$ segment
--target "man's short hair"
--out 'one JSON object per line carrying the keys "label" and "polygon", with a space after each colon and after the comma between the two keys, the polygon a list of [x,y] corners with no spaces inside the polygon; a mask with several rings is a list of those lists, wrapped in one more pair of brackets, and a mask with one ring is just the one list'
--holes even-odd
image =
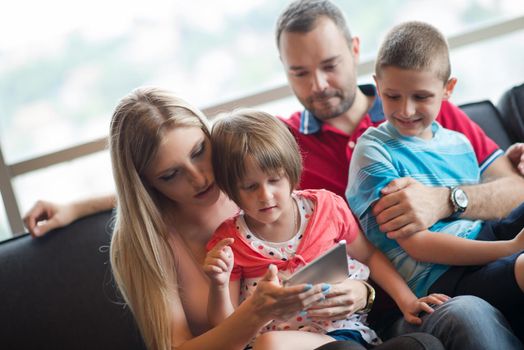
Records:
{"label": "man's short hair", "polygon": [[392,28],[385,37],[379,50],[375,66],[375,72],[379,77],[382,69],[389,66],[393,66],[398,68],[412,70],[434,70],[440,79],[445,82],[450,78],[451,70],[447,40],[439,30],[433,26],[423,22],[411,21],[403,23]]}
{"label": "man's short hair", "polygon": [[307,33],[314,29],[317,20],[322,17],[326,17],[332,20],[345,37],[351,48],[351,35],[343,12],[334,4],[328,0],[298,0],[289,4],[279,17],[277,21],[276,32],[276,41],[277,47],[280,51],[280,40],[283,32]]}

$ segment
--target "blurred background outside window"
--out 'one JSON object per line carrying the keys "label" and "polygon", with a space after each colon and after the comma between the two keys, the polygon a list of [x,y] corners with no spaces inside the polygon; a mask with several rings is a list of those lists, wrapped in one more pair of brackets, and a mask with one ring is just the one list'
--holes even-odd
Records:
{"label": "blurred background outside window", "polygon": [[[286,82],[274,41],[275,19],[288,2],[279,0],[165,1],[101,1],[20,0],[3,7],[0,16],[0,143],[6,162],[10,164],[92,140],[107,135],[111,113],[119,98],[140,85],[158,85],[174,91],[195,105],[204,107],[278,86]],[[336,0],[347,16],[351,32],[361,38],[361,60],[373,58],[381,39],[390,27],[405,20],[423,20],[436,26],[447,36],[452,36],[487,24],[524,15],[524,1],[504,0],[416,0],[350,1]],[[484,99],[498,100],[503,91],[524,81],[524,35],[524,30],[452,51],[451,57],[453,73],[459,80],[452,101],[457,104]],[[21,212],[25,213],[38,198],[61,202],[113,191],[108,152],[98,153],[15,177],[12,182]],[[261,107],[274,114],[287,115],[300,108],[299,102],[290,97]],[[0,206],[0,239],[10,236],[4,209]],[[371,76],[361,76],[360,83],[371,82]]]}

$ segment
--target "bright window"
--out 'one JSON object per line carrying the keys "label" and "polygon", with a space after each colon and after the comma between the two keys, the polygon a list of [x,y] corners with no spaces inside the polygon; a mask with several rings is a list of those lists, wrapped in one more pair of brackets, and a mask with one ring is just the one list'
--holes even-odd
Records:
{"label": "bright window", "polygon": [[[20,0],[3,7],[0,15],[0,142],[4,156],[9,164],[91,140],[107,134],[112,111],[119,98],[139,85],[159,85],[174,91],[198,106],[203,107],[285,83],[274,40],[275,19],[288,2],[253,0],[132,1],[114,0],[69,1],[53,0]],[[362,59],[372,58],[387,28],[402,21],[415,19],[430,22],[442,30],[445,35],[453,35],[480,25],[524,14],[524,2],[511,0],[442,0],[356,1],[336,0],[346,14],[353,34],[361,37]],[[460,103],[483,98],[497,98],[503,90],[521,82],[518,77],[524,77],[524,53],[515,43],[523,43],[523,32],[458,50],[452,54],[453,73],[460,78],[453,101]],[[81,158],[71,163],[48,168],[13,179],[22,213],[37,199],[68,200],[92,193],[101,193],[110,188],[111,178],[107,155]],[[293,97],[264,106],[272,113],[285,115],[300,107]]]}

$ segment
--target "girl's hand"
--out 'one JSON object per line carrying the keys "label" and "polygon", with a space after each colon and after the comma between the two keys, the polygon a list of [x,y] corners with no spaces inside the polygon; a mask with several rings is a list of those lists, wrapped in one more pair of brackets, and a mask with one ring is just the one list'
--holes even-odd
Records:
{"label": "girl's hand", "polygon": [[279,320],[286,320],[309,307],[320,300],[325,299],[321,284],[316,285],[304,284],[288,287],[282,287],[279,282],[277,274],[278,271],[276,266],[271,264],[266,274],[259,282],[252,296],[243,303],[249,302],[253,310],[253,314],[266,322],[274,319]]}
{"label": "girl's hand", "polygon": [[229,278],[233,268],[234,260],[232,249],[228,246],[234,242],[234,238],[225,238],[219,242],[208,252],[203,265],[203,269],[212,282],[217,286],[223,286],[229,283]]}
{"label": "girl's hand", "polygon": [[401,306],[399,306],[407,322],[413,324],[418,325],[422,324],[422,320],[419,316],[420,312],[424,312],[429,314],[434,312],[434,309],[430,305],[436,306],[442,304],[450,298],[444,294],[434,293],[427,296],[418,299],[414,299]]}
{"label": "girl's hand", "polygon": [[316,303],[307,310],[308,317],[315,319],[322,319],[337,320],[344,319],[365,307],[367,303],[367,288],[360,280],[350,279],[346,279],[345,281],[335,284],[323,286],[330,286],[330,288],[324,291],[326,299]]}

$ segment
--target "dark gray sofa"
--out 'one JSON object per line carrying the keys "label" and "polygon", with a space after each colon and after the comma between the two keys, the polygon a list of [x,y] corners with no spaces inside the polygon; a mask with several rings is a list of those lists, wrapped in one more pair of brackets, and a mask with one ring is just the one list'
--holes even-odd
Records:
{"label": "dark gray sofa", "polygon": [[[27,234],[0,243],[0,349],[145,349],[130,311],[122,305],[111,276],[108,253],[111,231],[111,212],[103,212],[77,221],[66,227],[52,232],[41,238],[33,239]],[[517,140],[518,130],[508,131],[508,123],[491,102],[483,101],[461,106],[503,149]],[[509,125],[513,130],[522,120]]]}
{"label": "dark gray sofa", "polygon": [[111,212],[107,211],[79,220],[64,228],[56,230],[38,239],[33,239],[27,234],[0,243],[0,349],[145,349],[129,309],[124,307],[116,291],[109,267],[109,252]]}

